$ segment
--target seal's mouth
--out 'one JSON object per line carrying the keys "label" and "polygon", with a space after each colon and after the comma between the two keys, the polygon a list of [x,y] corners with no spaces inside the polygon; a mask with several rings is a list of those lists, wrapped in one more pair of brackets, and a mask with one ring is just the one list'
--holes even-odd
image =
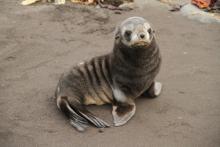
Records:
{"label": "seal's mouth", "polygon": [[133,43],[132,46],[135,47],[146,47],[150,45],[150,43],[146,41],[145,41],[141,40],[143,41],[138,41]]}

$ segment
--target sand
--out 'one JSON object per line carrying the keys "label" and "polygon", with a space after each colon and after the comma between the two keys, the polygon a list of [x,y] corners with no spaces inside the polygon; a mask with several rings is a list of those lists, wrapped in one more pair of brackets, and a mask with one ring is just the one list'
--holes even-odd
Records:
{"label": "sand", "polygon": [[[0,147],[7,147],[95,147],[148,147],[220,147],[220,141],[220,59],[220,25],[213,23],[206,24],[188,19],[179,13],[171,13],[165,5],[158,5],[147,3],[142,8],[120,14],[107,10],[84,6],[74,5],[57,6],[51,5],[21,6],[17,0],[0,1],[0,124]],[[163,61],[162,68],[157,79],[165,85],[161,96],[155,99],[141,98],[137,100],[137,111],[134,117],[125,125],[121,127],[114,127],[106,129],[101,134],[96,128],[91,127],[84,133],[80,133],[70,126],[68,121],[57,108],[55,102],[52,98],[59,76],[73,65],[83,60],[112,51],[113,39],[115,26],[129,16],[143,16],[151,22],[156,31],[156,38],[161,50]],[[111,106],[105,106],[97,107],[93,106],[89,109],[103,119],[112,124]]]}

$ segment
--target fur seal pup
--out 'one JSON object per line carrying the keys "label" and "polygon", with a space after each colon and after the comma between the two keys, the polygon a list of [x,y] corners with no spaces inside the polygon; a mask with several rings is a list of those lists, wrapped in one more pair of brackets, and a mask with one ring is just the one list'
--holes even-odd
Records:
{"label": "fur seal pup", "polygon": [[60,79],[55,92],[56,99],[58,108],[67,116],[70,121],[70,124],[79,131],[84,131],[88,124],[92,124],[99,128],[109,127],[109,124],[97,117],[87,110],[85,106],[93,104],[99,105],[108,104],[112,104],[113,107],[112,112],[115,127],[116,126],[124,125],[135,113],[136,107],[134,100],[143,94],[148,94],[153,97],[159,96],[162,88],[162,84],[154,80],[159,71],[161,63],[161,58],[158,46],[155,39],[154,31],[146,20],[141,17],[130,17],[122,22],[117,28],[116,30],[114,47],[112,52],[106,55],[95,57],[88,61],[83,62],[75,66],[68,72],[63,74]]}

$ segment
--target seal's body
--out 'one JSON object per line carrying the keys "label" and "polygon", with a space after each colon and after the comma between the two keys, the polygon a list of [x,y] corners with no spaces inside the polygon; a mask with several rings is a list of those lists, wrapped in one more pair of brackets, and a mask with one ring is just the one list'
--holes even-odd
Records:
{"label": "seal's body", "polygon": [[62,75],[57,86],[55,94],[58,108],[69,118],[72,125],[79,131],[83,131],[89,122],[99,128],[108,127],[107,123],[91,114],[85,107],[85,105],[95,104],[97,105],[108,104],[112,104],[113,108],[112,112],[115,126],[119,126],[124,124],[134,115],[136,108],[134,100],[142,94],[147,93],[153,97],[157,96],[160,94],[162,86],[160,82],[155,82],[155,78],[159,71],[161,62],[161,58],[158,47],[156,43],[153,30],[147,21],[140,17],[132,17],[125,20],[117,29],[115,36],[115,42],[113,51],[109,54],[93,58],[89,61],[83,62],[72,68],[69,72]]}

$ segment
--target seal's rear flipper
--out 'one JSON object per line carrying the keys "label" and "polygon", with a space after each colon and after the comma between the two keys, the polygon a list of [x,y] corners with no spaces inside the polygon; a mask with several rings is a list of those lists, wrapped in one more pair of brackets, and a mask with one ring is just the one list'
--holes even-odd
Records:
{"label": "seal's rear flipper", "polygon": [[110,127],[110,125],[101,119],[93,115],[92,113],[85,109],[81,109],[83,110],[79,110],[79,113],[88,121],[98,128],[101,128]]}
{"label": "seal's rear flipper", "polygon": [[67,101],[67,97],[59,97],[57,100],[57,104],[60,109],[70,120],[70,124],[79,131],[81,132],[86,130],[84,129],[88,127],[88,121],[77,113],[69,104],[68,99]]}
{"label": "seal's rear flipper", "polygon": [[58,98],[57,99],[57,104],[58,106],[61,110],[70,120],[70,124],[79,131],[84,131],[86,127],[87,128],[89,123],[90,123],[97,127],[97,128],[101,128],[110,127],[110,125],[104,121],[99,118],[95,116],[85,108],[81,105],[79,104],[75,104],[75,105],[71,103],[71,106],[70,104],[67,97],[60,97]]}
{"label": "seal's rear flipper", "polygon": [[162,83],[154,81],[151,85],[149,89],[144,92],[141,96],[150,98],[154,98],[158,97],[161,93],[162,89]]}
{"label": "seal's rear flipper", "polygon": [[135,103],[131,103],[133,104],[120,105],[116,105],[118,106],[113,105],[112,116],[113,114],[114,124],[116,126],[120,126],[126,124],[124,123],[128,123],[126,122],[131,119],[131,117],[135,114],[136,108],[136,107]]}
{"label": "seal's rear flipper", "polygon": [[158,82],[153,82],[153,83],[149,89],[148,91],[149,95],[153,98],[157,97],[161,94],[162,88],[162,83]]}

